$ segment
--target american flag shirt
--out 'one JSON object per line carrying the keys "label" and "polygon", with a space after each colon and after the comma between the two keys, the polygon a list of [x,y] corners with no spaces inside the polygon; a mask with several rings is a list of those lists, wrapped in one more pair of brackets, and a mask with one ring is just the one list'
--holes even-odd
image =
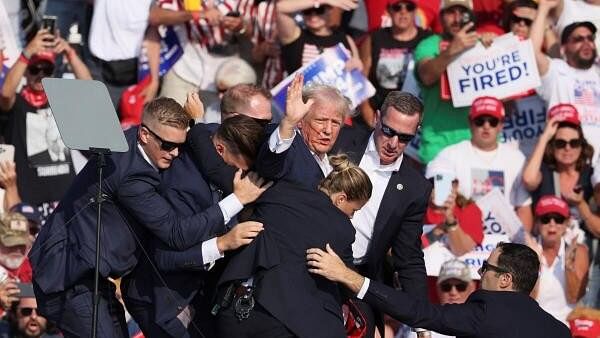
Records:
{"label": "american flag shirt", "polygon": [[[274,41],[278,44],[275,5],[275,0],[261,1],[255,8],[255,12],[253,14],[253,35],[252,42],[256,45],[265,41]],[[264,68],[262,82],[262,86],[268,89],[270,89],[283,80],[284,76],[283,64],[282,64],[281,56],[279,57],[266,57]]]}

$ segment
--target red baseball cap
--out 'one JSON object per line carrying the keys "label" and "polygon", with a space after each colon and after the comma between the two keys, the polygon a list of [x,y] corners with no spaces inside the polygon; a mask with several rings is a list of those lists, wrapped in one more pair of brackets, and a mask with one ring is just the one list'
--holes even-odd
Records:
{"label": "red baseball cap", "polygon": [[595,338],[600,337],[600,321],[591,319],[583,318],[575,318],[568,321],[571,329],[572,336],[575,338]]}
{"label": "red baseball cap", "polygon": [[387,0],[387,5],[393,5],[397,3],[408,3],[408,2],[412,3],[416,5],[417,3],[417,1],[415,0]]}
{"label": "red baseball cap", "polygon": [[505,117],[505,111],[503,103],[495,97],[487,96],[483,96],[475,99],[472,104],[470,110],[469,115],[469,119],[472,120],[480,116],[486,115],[490,116],[495,117],[501,120]]}
{"label": "red baseball cap", "polygon": [[553,195],[546,195],[541,197],[537,204],[535,208],[535,215],[540,216],[551,213],[555,213],[563,216],[567,218],[570,216],[569,207],[567,203],[561,198],[557,197]]}
{"label": "red baseball cap", "polygon": [[41,62],[48,62],[52,64],[55,64],[55,57],[56,57],[55,53],[54,53],[50,51],[43,51],[35,54],[31,56],[29,63],[31,64],[35,64]]}
{"label": "red baseball cap", "polygon": [[579,126],[581,123],[578,116],[578,112],[575,106],[571,104],[558,104],[551,107],[548,112],[548,120],[556,116],[559,116],[560,121],[570,123]]}

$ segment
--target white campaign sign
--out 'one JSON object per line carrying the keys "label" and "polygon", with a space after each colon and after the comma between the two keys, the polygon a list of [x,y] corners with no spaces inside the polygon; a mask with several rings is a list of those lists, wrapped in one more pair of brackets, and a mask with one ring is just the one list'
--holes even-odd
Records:
{"label": "white campaign sign", "polygon": [[484,234],[506,234],[511,238],[517,234],[522,227],[522,224],[515,212],[512,206],[508,203],[499,189],[495,188],[488,193],[477,200],[476,203],[482,212],[483,218]]}
{"label": "white campaign sign", "polygon": [[442,265],[445,262],[452,259],[457,258],[464,261],[469,267],[471,271],[471,277],[478,280],[480,277],[477,271],[481,266],[484,260],[486,260],[499,242],[508,242],[508,235],[489,235],[489,234],[484,236],[482,243],[473,250],[459,257],[457,257],[440,241],[436,242],[424,249],[423,249],[427,275],[430,276],[438,276]]}
{"label": "white campaign sign", "polygon": [[461,107],[470,106],[474,99],[481,96],[491,96],[502,99],[521,94],[526,91],[537,87],[541,84],[532,44],[530,40],[521,41],[511,33],[509,33],[495,39],[493,43],[489,48],[485,48],[481,43],[463,53],[450,64],[447,69],[453,103],[454,107]]}

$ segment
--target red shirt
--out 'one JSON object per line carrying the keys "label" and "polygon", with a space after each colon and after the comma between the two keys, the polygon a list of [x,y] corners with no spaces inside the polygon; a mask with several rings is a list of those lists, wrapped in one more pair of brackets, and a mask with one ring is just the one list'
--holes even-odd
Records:
{"label": "red shirt", "polygon": [[[473,239],[478,246],[483,242],[483,229],[482,212],[475,203],[470,203],[461,208],[456,205],[453,211],[455,217],[461,229]],[[445,217],[443,213],[435,212],[433,208],[429,207],[428,206],[424,220],[424,224],[434,224],[438,225],[445,222]],[[423,243],[428,243],[425,239]]]}

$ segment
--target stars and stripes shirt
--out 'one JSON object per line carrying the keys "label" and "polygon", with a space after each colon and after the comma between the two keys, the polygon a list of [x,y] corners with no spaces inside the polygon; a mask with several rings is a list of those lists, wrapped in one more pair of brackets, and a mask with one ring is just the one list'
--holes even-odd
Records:
{"label": "stars and stripes shirt", "polygon": [[[260,3],[255,8],[253,14],[253,33],[252,42],[256,45],[265,41],[269,41],[278,42],[276,22],[275,0],[268,0]],[[262,82],[262,86],[268,89],[270,89],[279,83],[284,77],[283,65],[282,62],[281,57],[267,57],[265,61]]]}

